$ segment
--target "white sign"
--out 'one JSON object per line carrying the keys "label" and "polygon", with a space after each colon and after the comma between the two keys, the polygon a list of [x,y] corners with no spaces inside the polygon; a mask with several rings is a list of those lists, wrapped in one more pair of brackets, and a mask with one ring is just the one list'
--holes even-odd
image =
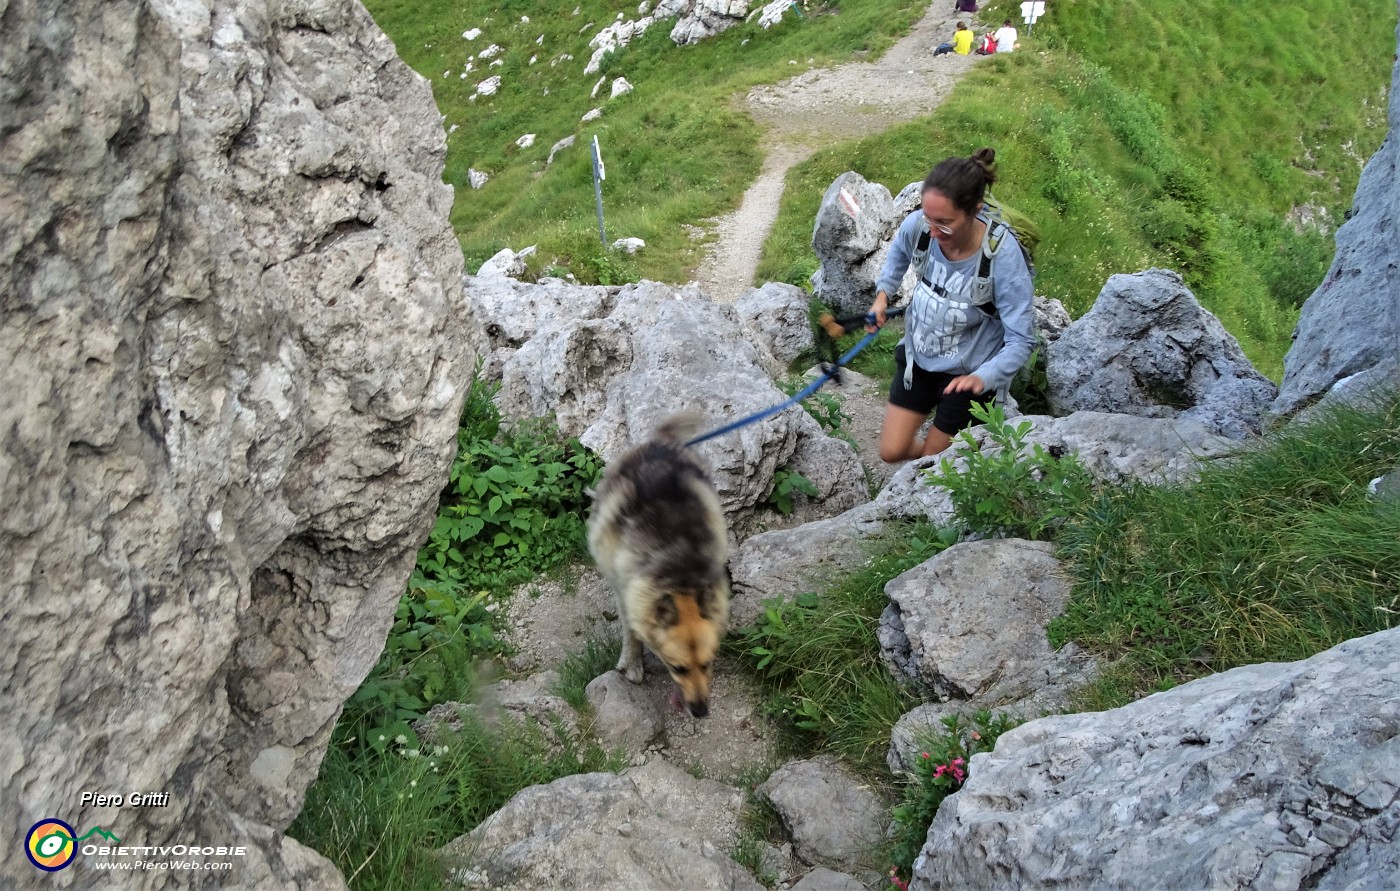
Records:
{"label": "white sign", "polygon": [[596,159],[598,170],[598,176],[599,180],[605,180],[605,169],[596,134],[593,138],[593,151]]}
{"label": "white sign", "polygon": [[1020,4],[1023,21],[1029,24],[1034,23],[1037,18],[1044,14],[1045,8],[1045,3],[1041,0],[1033,0],[1033,2],[1023,2]]}

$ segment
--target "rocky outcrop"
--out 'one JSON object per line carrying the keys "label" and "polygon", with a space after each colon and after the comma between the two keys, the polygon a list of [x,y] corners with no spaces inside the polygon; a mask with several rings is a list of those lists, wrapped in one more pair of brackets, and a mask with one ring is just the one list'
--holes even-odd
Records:
{"label": "rocky outcrop", "polygon": [[[882,616],[878,633],[883,658],[895,676],[911,681],[937,699],[966,712],[982,709],[1003,709],[1021,716],[1034,716],[1068,705],[1070,695],[1094,676],[1094,662],[1072,645],[1053,650],[1044,629],[1067,605],[1071,590],[1050,543],[1007,539],[959,543],[889,582],[884,589],[891,602]],[[941,715],[924,710],[916,719],[902,720],[890,759],[892,766],[908,767],[914,725],[939,729]]]}
{"label": "rocky outcrop", "polygon": [[658,4],[656,18],[665,18],[674,15],[679,17],[670,34],[670,39],[678,45],[689,45],[711,37],[743,22],[749,11],[750,0],[663,0]]}
{"label": "rocky outcrop", "polygon": [[[828,188],[820,204],[813,229],[812,246],[821,265],[814,281],[814,296],[843,313],[865,312],[871,304],[888,245],[908,211],[898,214],[889,190],[879,183],[868,182],[856,172],[847,172],[838,177]],[[901,302],[911,294],[915,276],[911,270],[905,277],[898,294]]]}
{"label": "rocky outcrop", "polygon": [[1400,283],[1396,271],[1400,266],[1400,244],[1395,237],[1400,221],[1400,146],[1400,66],[1393,70],[1389,104],[1389,136],[1367,164],[1360,177],[1349,219],[1336,231],[1336,255],[1324,279],[1303,306],[1284,365],[1283,383],[1271,411],[1280,414],[1290,414],[1335,390],[1334,398],[1356,399],[1375,387],[1400,390]]}
{"label": "rocky outcrop", "polygon": [[1261,420],[1276,392],[1273,384],[1251,366],[1234,337],[1196,300],[1177,273],[1154,268],[1143,273],[1110,276],[1091,310],[1073,323],[1046,349],[1046,371],[1052,408],[1056,414],[1085,410],[1113,412],[1144,417],[1182,417],[1199,421],[1214,433],[1238,439],[1260,432]]}
{"label": "rocky outcrop", "polygon": [[[510,418],[553,417],[564,434],[574,436],[606,459],[649,437],[662,419],[684,408],[699,410],[706,432],[783,402],[787,396],[773,384],[760,352],[743,337],[733,308],[714,304],[697,289],[644,282],[601,294],[551,283],[551,292],[533,291],[542,304],[534,313],[536,332],[504,360],[498,404]],[[793,407],[696,446],[710,468],[731,526],[740,537],[753,529],[755,511],[771,492],[779,469],[800,473],[813,483],[818,493],[808,504],[820,514],[835,515],[867,498],[862,467],[849,443],[827,436],[816,421],[802,409]],[[504,329],[517,310],[513,304],[478,302],[489,332]],[[544,310],[546,298],[557,301],[556,309]]]}
{"label": "rocky outcrop", "polygon": [[1111,711],[1043,718],[1001,735],[994,752],[973,756],[966,785],[940,807],[914,869],[913,891],[954,888],[1023,889],[1090,887],[1106,889],[1393,888],[1400,880],[1400,628],[1347,642],[1303,662],[1249,666],[1210,676]]}
{"label": "rocky outcrop", "polygon": [[543,329],[567,325],[608,315],[618,288],[598,286],[582,286],[557,278],[545,278],[534,284],[518,281],[511,277],[494,274],[488,269],[488,276],[463,276],[463,286],[481,323],[487,340],[483,376],[490,380],[499,380],[506,360]]}
{"label": "rocky outcrop", "polygon": [[683,887],[700,891],[762,891],[762,886],[724,852],[731,848],[743,796],[737,790],[712,781],[694,779],[678,769],[657,760],[619,775],[600,773],[575,775],[523,790],[473,831],[449,843],[444,853],[458,864],[452,879],[466,888],[508,891],[548,888],[560,891],[633,891],[644,888]]}
{"label": "rocky outcrop", "polygon": [[[142,3],[131,0],[77,0],[55,5],[8,3],[0,49],[0,204],[0,356],[6,368],[0,443],[0,622],[8,645],[0,661],[9,739],[0,760],[0,796],[7,804],[6,849],[18,852],[28,826],[51,815],[85,828],[99,824],[130,845],[248,845],[221,888],[342,888],[332,865],[281,834],[299,810],[342,704],[376,661],[453,456],[456,426],[478,336],[460,289],[462,256],[447,221],[453,194],[442,182],[445,140],[428,85],[402,63],[361,6],[344,2]],[[82,792],[170,794],[164,808],[95,807],[80,800]],[[38,873],[22,856],[0,859],[0,886],[25,887]],[[127,874],[123,888],[157,888],[200,879],[155,870]],[[74,887],[110,887],[81,857],[63,876]]]}
{"label": "rocky outcrop", "polygon": [[791,363],[814,348],[814,337],[808,317],[809,297],[802,289],[784,283],[770,282],[758,288],[749,289],[734,303],[743,331],[752,343],[761,348],[773,357],[777,374],[782,374]]}

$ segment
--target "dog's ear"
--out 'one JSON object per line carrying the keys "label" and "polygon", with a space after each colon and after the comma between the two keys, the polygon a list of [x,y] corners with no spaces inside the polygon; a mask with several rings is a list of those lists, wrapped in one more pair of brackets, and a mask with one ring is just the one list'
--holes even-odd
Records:
{"label": "dog's ear", "polygon": [[712,611],[714,606],[715,599],[713,590],[707,586],[701,586],[696,593],[696,603],[700,614],[704,619],[709,620],[713,619]]}
{"label": "dog's ear", "polygon": [[679,623],[679,611],[675,603],[673,596],[668,594],[657,599],[654,605],[654,614],[656,622],[660,627],[669,628]]}

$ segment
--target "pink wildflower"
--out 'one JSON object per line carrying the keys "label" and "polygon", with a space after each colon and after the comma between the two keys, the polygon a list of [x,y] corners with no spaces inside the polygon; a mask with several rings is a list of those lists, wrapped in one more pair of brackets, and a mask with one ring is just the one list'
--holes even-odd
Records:
{"label": "pink wildflower", "polygon": [[908,884],[899,878],[896,867],[891,866],[887,874],[889,881],[900,891],[909,891]]}

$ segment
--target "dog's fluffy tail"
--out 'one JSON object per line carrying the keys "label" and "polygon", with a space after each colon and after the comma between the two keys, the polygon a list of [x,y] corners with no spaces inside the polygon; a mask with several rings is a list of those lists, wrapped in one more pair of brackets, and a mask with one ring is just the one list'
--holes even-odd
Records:
{"label": "dog's fluffy tail", "polygon": [[657,439],[678,444],[684,444],[698,433],[703,419],[699,412],[692,410],[688,410],[670,416],[659,425],[655,433]]}

